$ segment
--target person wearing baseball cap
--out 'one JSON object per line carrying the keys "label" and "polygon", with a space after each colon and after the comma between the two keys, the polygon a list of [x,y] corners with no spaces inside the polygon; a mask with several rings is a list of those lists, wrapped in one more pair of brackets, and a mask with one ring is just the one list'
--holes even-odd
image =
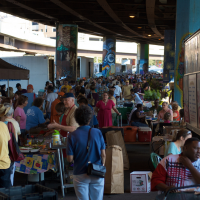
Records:
{"label": "person wearing baseball cap", "polygon": [[131,92],[130,91],[133,87],[133,85],[129,85],[129,80],[126,80],[126,85],[122,87],[122,90],[123,98],[129,100],[131,99]]}
{"label": "person wearing baseball cap", "polygon": [[[66,110],[62,119],[62,120],[61,124],[58,123],[54,121],[48,125],[48,128],[51,129],[55,129],[60,130],[60,134],[64,137],[67,137],[67,133],[75,131],[79,126],[75,119],[74,114],[77,107],[74,102],[75,102],[75,98],[73,94],[71,93],[65,93],[62,97],[64,105],[65,105]],[[66,154],[65,155],[66,157]]]}
{"label": "person wearing baseball cap", "polygon": [[18,89],[18,93],[19,92],[22,94],[27,93],[27,90],[26,89],[22,89],[21,86],[21,85],[22,84],[18,83],[17,82],[16,87]]}
{"label": "person wearing baseball cap", "polygon": [[28,109],[32,106],[33,102],[37,97],[37,95],[32,91],[34,90],[33,85],[29,84],[27,87],[27,93],[24,93],[23,95],[28,97],[28,103],[26,107],[24,107],[24,111],[26,115]]}
{"label": "person wearing baseball cap", "polygon": [[65,93],[63,92],[58,92],[58,96],[57,99],[54,100],[51,105],[51,113],[50,122],[51,124],[54,120],[56,123],[59,123],[59,120],[60,116],[57,112],[55,108],[58,103],[62,101],[62,97],[63,97]]}

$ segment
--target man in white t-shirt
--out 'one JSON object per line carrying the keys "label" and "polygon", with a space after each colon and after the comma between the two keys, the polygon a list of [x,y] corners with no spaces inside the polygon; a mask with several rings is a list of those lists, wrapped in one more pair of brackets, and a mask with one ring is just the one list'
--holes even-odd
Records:
{"label": "man in white t-shirt", "polygon": [[49,85],[47,91],[48,95],[47,93],[46,99],[46,103],[45,107],[46,113],[46,118],[50,119],[51,113],[51,105],[54,100],[57,99],[58,95],[58,94],[53,92],[53,86]]}
{"label": "man in white t-shirt", "polygon": [[132,89],[130,90],[131,94],[131,96],[130,94],[131,98],[130,101],[135,100],[133,101],[137,104],[143,104],[143,103],[138,94],[134,92],[134,89]]}
{"label": "man in white t-shirt", "polygon": [[116,99],[120,98],[121,100],[122,96],[122,90],[120,86],[119,88],[119,81],[117,81],[115,87],[114,85],[115,89],[114,93],[116,97]]}

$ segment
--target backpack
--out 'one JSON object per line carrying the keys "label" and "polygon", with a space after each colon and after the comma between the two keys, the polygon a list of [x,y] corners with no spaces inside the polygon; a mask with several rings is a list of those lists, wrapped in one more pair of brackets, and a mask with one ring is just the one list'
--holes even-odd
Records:
{"label": "backpack", "polygon": [[88,103],[92,106],[95,106],[95,98],[94,100],[93,96],[91,91],[91,99],[88,99]]}

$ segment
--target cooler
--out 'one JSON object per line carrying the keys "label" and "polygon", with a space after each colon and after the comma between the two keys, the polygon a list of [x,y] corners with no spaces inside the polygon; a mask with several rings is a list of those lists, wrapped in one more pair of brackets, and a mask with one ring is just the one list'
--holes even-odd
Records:
{"label": "cooler", "polygon": [[147,127],[139,127],[138,132],[138,141],[141,142],[151,142],[152,135],[152,131],[151,128]]}
{"label": "cooler", "polygon": [[124,142],[136,142],[136,136],[138,128],[133,126],[124,126],[122,127],[124,130]]}

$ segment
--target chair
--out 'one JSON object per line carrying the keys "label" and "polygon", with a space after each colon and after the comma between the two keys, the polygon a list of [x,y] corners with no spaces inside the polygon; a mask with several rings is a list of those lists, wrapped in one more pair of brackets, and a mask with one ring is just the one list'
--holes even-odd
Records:
{"label": "chair", "polygon": [[160,156],[155,153],[151,153],[151,155],[150,155],[152,163],[155,169],[156,169],[157,165],[159,164],[162,159]]}

